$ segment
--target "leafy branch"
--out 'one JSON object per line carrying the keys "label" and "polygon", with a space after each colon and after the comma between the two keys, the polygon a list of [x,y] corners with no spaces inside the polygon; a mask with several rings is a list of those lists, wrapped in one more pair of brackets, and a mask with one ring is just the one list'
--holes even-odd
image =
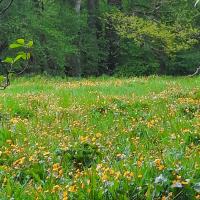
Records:
{"label": "leafy branch", "polygon": [[[2,65],[6,64],[10,67],[6,70],[6,76],[0,76],[0,90],[3,90],[7,88],[10,84],[10,78],[12,74],[20,75],[21,74],[28,68],[28,62],[31,56],[31,49],[33,45],[33,41],[31,40],[27,43],[26,44],[24,39],[17,39],[15,43],[10,44],[9,48],[12,49],[19,49],[19,47],[21,51],[18,51],[15,56],[16,57],[7,57],[2,61],[0,61]],[[25,66],[18,72],[16,72],[13,67],[20,60],[26,61],[24,62],[26,63]]]}

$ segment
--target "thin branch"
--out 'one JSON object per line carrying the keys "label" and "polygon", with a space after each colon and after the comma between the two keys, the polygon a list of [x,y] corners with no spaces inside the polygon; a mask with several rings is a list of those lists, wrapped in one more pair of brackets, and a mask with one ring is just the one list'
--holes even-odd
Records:
{"label": "thin branch", "polygon": [[25,66],[20,72],[12,71],[12,64],[11,67],[9,70],[7,70],[6,74],[5,79],[0,85],[0,90],[5,90],[9,85],[10,87],[10,80],[9,75],[13,73],[13,74],[20,75],[25,72],[25,71],[28,67],[28,60],[27,63]]}
{"label": "thin branch", "polygon": [[189,77],[192,77],[198,74],[199,74],[200,70],[200,66],[196,69],[195,74],[194,72],[191,76],[190,74]]}
{"label": "thin branch", "polygon": [[10,1],[6,7],[0,12],[0,17],[2,15],[7,11],[14,1],[15,0],[10,0]]}
{"label": "thin branch", "polygon": [[28,65],[26,65],[23,70],[15,74],[20,75],[25,72],[26,69],[28,69]]}

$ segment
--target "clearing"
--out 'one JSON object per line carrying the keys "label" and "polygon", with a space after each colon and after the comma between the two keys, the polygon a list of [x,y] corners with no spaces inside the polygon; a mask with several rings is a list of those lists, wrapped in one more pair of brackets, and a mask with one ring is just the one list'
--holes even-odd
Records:
{"label": "clearing", "polygon": [[108,78],[94,78],[77,80],[56,78],[38,77],[16,79],[7,90],[0,92],[0,195],[0,199],[53,199],[82,199],[108,200],[145,199],[200,199],[200,77],[190,78],[155,77],[126,79]]}

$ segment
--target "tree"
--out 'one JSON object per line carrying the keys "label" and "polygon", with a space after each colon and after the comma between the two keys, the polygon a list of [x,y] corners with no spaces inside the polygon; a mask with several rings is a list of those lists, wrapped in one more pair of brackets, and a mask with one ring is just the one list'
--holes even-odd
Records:
{"label": "tree", "polygon": [[[118,35],[117,35],[114,27],[113,22],[110,17],[107,18],[106,29],[106,35],[108,42],[108,59],[107,57],[108,72],[111,74],[113,74],[114,71],[117,66],[119,61],[118,62],[119,54],[119,40]],[[112,9],[113,6],[118,9],[121,9],[122,7],[122,1],[120,0],[108,0],[108,4],[111,8],[111,13],[113,12]],[[114,12],[116,12],[115,9]]]}
{"label": "tree", "polygon": [[183,0],[178,1],[170,0],[108,0],[104,1],[94,0],[29,0],[25,1],[19,0],[0,0],[0,12],[9,5],[9,13],[0,18],[0,53],[2,58],[9,54],[8,44],[16,38],[21,37],[34,40],[35,46],[32,53],[32,58],[27,73],[43,73],[53,75],[82,76],[107,74],[112,75],[120,70],[124,74],[123,70],[127,69],[126,75],[149,75],[154,73],[183,74],[189,74],[195,70],[200,58],[200,51],[197,31],[200,25],[199,5],[199,1]]}
{"label": "tree", "polygon": [[85,72],[89,74],[90,74],[91,71],[91,74],[97,75],[98,73],[99,57],[99,53],[98,34],[98,28],[100,24],[99,23],[98,17],[99,11],[99,0],[87,0],[87,10],[88,14],[87,21],[87,27],[86,31],[88,32],[87,36],[83,39],[84,41],[83,45],[84,44],[83,48],[84,48],[83,56],[85,56],[84,60],[85,60],[87,66],[85,66],[83,67]]}
{"label": "tree", "polygon": [[142,48],[148,47],[153,52],[155,57],[159,60],[160,66],[160,71],[161,73],[165,72],[165,62],[163,61],[164,57],[169,56],[173,56],[178,52],[186,50],[197,44],[198,44],[198,37],[199,33],[198,29],[193,27],[192,24],[177,24],[175,21],[173,25],[171,22],[169,26],[164,23],[158,21],[154,21],[150,19],[145,19],[144,17],[140,17],[135,15],[126,15],[121,12],[116,12],[109,17],[112,18],[114,26],[121,38],[131,39],[138,45]]}
{"label": "tree", "polygon": [[[76,76],[80,77],[82,73],[81,64],[80,46],[81,42],[80,38],[81,36],[81,26],[82,25],[78,24],[75,40],[73,40],[73,44],[76,48],[76,51],[71,54],[73,55],[67,55],[65,56],[67,61],[69,62],[69,66],[65,65],[65,74],[68,75]],[[75,11],[76,17],[77,20],[79,21],[81,13],[81,10],[82,0],[76,0],[70,3],[70,4]]]}

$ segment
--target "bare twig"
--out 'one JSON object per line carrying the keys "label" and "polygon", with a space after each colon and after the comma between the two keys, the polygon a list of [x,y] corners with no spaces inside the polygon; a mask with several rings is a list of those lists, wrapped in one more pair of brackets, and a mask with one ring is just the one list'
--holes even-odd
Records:
{"label": "bare twig", "polygon": [[[10,1],[4,9],[0,12],[0,17],[2,15],[7,11],[14,1],[15,0],[10,0]],[[1,4],[2,0],[0,2]]]}
{"label": "bare twig", "polygon": [[0,90],[5,90],[10,84],[10,76],[9,78],[10,74],[22,75],[21,74],[25,72],[25,71],[28,67],[28,60],[27,63],[23,69],[19,72],[13,71],[12,68],[12,64],[11,67],[9,70],[7,70],[6,74],[5,79],[0,85]]}
{"label": "bare twig", "polygon": [[191,77],[192,77],[198,74],[199,74],[200,70],[200,66],[196,69],[195,73],[194,73],[188,76]]}

